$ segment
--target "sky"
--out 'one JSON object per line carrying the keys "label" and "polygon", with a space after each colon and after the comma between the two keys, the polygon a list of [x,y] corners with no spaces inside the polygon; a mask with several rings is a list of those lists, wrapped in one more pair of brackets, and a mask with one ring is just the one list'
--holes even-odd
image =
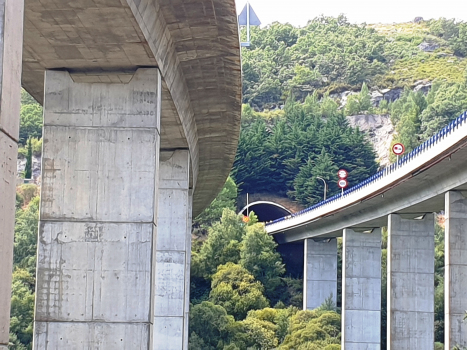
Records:
{"label": "sky", "polygon": [[[384,1],[370,0],[320,0],[316,1],[306,0],[250,0],[251,5],[261,21],[263,26],[276,21],[283,23],[290,23],[296,26],[304,26],[310,20],[322,14],[335,17],[342,13],[346,15],[347,19],[352,23],[364,23],[370,24],[377,23],[396,23],[412,21],[416,17],[422,17],[426,19],[444,17],[467,21],[467,0],[389,0]],[[236,0],[238,14],[246,4],[246,0]]]}

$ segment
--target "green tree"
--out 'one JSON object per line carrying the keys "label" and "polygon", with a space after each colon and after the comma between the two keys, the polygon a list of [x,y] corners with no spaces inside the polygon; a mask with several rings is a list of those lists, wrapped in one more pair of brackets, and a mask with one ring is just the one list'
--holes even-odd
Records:
{"label": "green tree", "polygon": [[15,266],[25,269],[35,276],[36,254],[38,227],[39,205],[39,197],[36,197],[32,200],[31,200],[27,207],[18,211],[16,215],[15,235],[14,248],[14,262]]}
{"label": "green tree", "polygon": [[233,316],[228,315],[225,309],[221,306],[205,301],[200,304],[190,306],[190,313],[189,327],[190,339],[190,344],[189,348],[195,350],[204,349],[208,350],[213,349],[222,349],[224,344],[229,343],[231,328],[235,321]]}
{"label": "green tree", "polygon": [[263,350],[272,349],[276,349],[278,345],[278,340],[275,335],[275,331],[277,327],[273,324],[269,322],[260,320],[253,318],[248,317],[248,318],[240,322],[244,328],[246,335],[246,342],[249,348],[258,349],[265,349]]}
{"label": "green tree", "polygon": [[192,260],[192,272],[194,276],[201,276],[209,280],[216,271],[218,266],[229,262],[238,263],[240,259],[241,244],[245,231],[245,225],[242,221],[241,217],[227,207],[223,212],[220,222],[214,223],[208,230],[208,238],[201,248],[199,252],[194,254]]}
{"label": "green tree", "polygon": [[268,306],[268,302],[263,294],[264,288],[260,282],[255,281],[253,276],[245,269],[239,265],[230,262],[224,265],[220,265],[212,278],[212,289],[210,295],[210,300],[214,303],[223,306],[229,314],[233,315],[237,319],[244,319],[248,311],[264,308]]}
{"label": "green tree", "polygon": [[24,269],[16,268],[13,273],[12,293],[11,304],[10,329],[10,337],[17,349],[30,348],[32,342],[33,330],[34,302],[34,290],[35,280],[31,273]]}
{"label": "green tree", "polygon": [[25,145],[27,140],[33,137],[38,139],[42,137],[42,133],[43,115],[42,108],[36,101],[31,104],[22,104],[20,112],[20,121],[19,144]]}
{"label": "green tree", "polygon": [[27,153],[25,169],[24,176],[27,179],[31,179],[32,177],[32,155],[33,151],[31,139],[30,137],[27,142]]}
{"label": "green tree", "polygon": [[277,288],[281,283],[280,277],[284,274],[285,268],[280,255],[275,249],[277,245],[274,240],[265,230],[263,224],[255,224],[247,227],[247,232],[243,240],[240,252],[240,265],[250,272],[256,280],[261,282],[265,288],[265,293],[268,298],[278,300],[281,295],[275,295]]}
{"label": "green tree", "polygon": [[345,107],[345,115],[353,115],[365,113],[370,111],[372,107],[371,101],[371,97],[366,83],[363,83],[360,93],[358,94],[348,96],[347,103]]}
{"label": "green tree", "polygon": [[193,225],[200,228],[205,229],[214,223],[214,222],[219,221],[223,213],[224,209],[229,209],[233,211],[236,209],[235,204],[237,197],[237,186],[230,176],[226,181],[226,182],[222,190],[207,208],[193,220]]}
{"label": "green tree", "polygon": [[427,106],[422,112],[420,116],[422,137],[423,140],[427,139],[440,130],[446,125],[467,110],[467,87],[464,83],[460,84],[455,84],[439,81],[435,81],[431,89],[426,98],[427,102]]}
{"label": "green tree", "polygon": [[340,330],[341,322],[340,315],[332,311],[300,311],[292,316],[290,322],[291,324],[289,333],[280,348],[281,350],[310,349],[333,349],[333,347],[327,347],[332,344],[339,345],[341,340]]}
{"label": "green tree", "polygon": [[338,170],[338,168],[333,162],[330,155],[323,149],[320,155],[314,159],[310,157],[307,163],[301,168],[294,181],[294,187],[295,191],[292,193],[295,198],[302,203],[308,205],[312,205],[323,200],[323,183],[316,177],[318,176],[324,179],[329,184],[331,184],[331,179],[335,178]]}

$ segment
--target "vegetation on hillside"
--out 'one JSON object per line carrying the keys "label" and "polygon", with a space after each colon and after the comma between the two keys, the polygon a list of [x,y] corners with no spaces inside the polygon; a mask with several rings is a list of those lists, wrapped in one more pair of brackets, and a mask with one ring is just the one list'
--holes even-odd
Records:
{"label": "vegetation on hillside", "polygon": [[[418,80],[441,80],[451,83],[459,83],[464,81],[464,73],[467,63],[467,23],[442,18],[424,22],[386,26],[382,25],[376,26],[350,24],[343,15],[337,18],[321,17],[313,19],[304,28],[296,28],[288,24],[275,23],[265,28],[253,27],[251,33],[251,47],[242,51],[243,67],[243,102],[261,109],[284,103],[292,93],[302,99],[316,90],[321,98],[324,93],[340,92],[346,90],[359,91],[363,83],[379,88],[412,86]],[[426,52],[418,46],[423,43],[429,45],[433,48]]]}
{"label": "vegetation on hillside", "polygon": [[315,94],[306,98],[303,104],[289,100],[284,109],[283,114],[266,120],[261,113],[256,113],[248,105],[244,105],[241,134],[232,176],[241,184],[241,190],[247,192],[267,192],[283,194],[306,205],[311,205],[322,200],[323,188],[316,176],[324,178],[328,182],[330,195],[338,192],[337,179],[337,172],[341,167],[349,172],[349,184],[354,185],[373,174],[377,169],[373,149],[362,132],[349,126],[342,112],[338,110],[338,104],[327,96],[320,101]]}
{"label": "vegetation on hillside", "polygon": [[[337,18],[320,17],[310,21],[304,29],[277,23],[265,28],[252,28],[252,47],[242,49],[244,84],[242,127],[239,146],[232,174],[221,193],[201,215],[194,219],[194,229],[207,235],[193,243],[189,348],[194,350],[207,349],[238,350],[249,349],[340,350],[340,318],[338,306],[327,303],[314,311],[300,311],[302,304],[302,280],[286,275],[284,264],[276,249],[276,244],[251,212],[249,223],[245,223],[235,212],[238,192],[272,192],[285,195],[306,205],[314,204],[322,198],[322,184],[317,182],[317,175],[327,180],[330,187],[328,195],[336,193],[336,171],[340,168],[348,169],[350,185],[356,184],[376,171],[375,155],[364,134],[348,125],[345,116],[352,114],[378,113],[389,114],[397,133],[394,141],[403,142],[409,151],[467,109],[467,23],[444,19],[415,23],[375,26],[350,24],[343,15]],[[36,185],[23,185],[18,188],[17,197],[10,340],[12,349],[31,349],[38,219],[38,194]],[[42,109],[26,92],[22,93],[20,155],[30,158],[31,153],[40,153],[42,132]],[[443,343],[444,321],[443,277],[444,271],[444,230],[440,224],[436,226],[435,340]],[[387,241],[385,237],[382,252],[382,348],[386,345],[386,251]],[[396,101],[373,102],[371,92],[385,88],[405,89]],[[419,81],[432,84],[428,93],[412,91]],[[344,106],[339,93],[347,90],[352,91]],[[430,50],[421,50],[428,45]]]}

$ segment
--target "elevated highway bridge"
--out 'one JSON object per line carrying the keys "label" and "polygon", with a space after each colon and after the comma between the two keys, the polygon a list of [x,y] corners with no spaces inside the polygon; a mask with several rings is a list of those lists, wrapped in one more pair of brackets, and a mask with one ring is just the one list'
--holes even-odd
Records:
{"label": "elevated highway bridge", "polygon": [[238,27],[234,0],[0,0],[0,350],[8,345],[8,336],[14,221],[16,165],[21,85],[44,106],[43,155],[34,334],[33,349],[187,349],[191,231],[191,217],[198,214],[212,201],[224,184],[234,159],[239,134],[241,101],[241,72]]}
{"label": "elevated highway bridge", "polygon": [[467,113],[466,112],[396,163],[357,185],[316,205],[266,224],[266,230],[281,244],[304,241],[304,309],[318,308],[331,294],[336,301],[337,287],[337,248],[336,237],[343,237],[342,278],[342,344],[344,349],[380,349],[381,289],[381,227],[388,227],[387,270],[387,337],[388,349],[434,349],[434,212],[445,212],[445,349],[451,349],[455,346],[467,347],[467,326],[463,321],[467,303]]}

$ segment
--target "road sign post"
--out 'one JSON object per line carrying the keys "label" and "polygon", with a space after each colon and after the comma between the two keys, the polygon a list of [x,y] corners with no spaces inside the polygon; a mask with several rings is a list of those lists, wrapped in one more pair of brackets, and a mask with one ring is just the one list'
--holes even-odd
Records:
{"label": "road sign post", "polygon": [[345,189],[348,185],[348,181],[344,178],[345,179],[339,179],[338,184],[338,185],[342,190],[342,194],[341,192],[342,196],[344,192],[344,187]]}
{"label": "road sign post", "polygon": [[338,178],[339,176],[338,185],[342,190],[341,194],[343,197],[344,190],[348,185],[347,179],[348,173],[345,169],[340,169],[338,172]]}
{"label": "road sign post", "polygon": [[399,143],[397,143],[393,145],[392,149],[393,153],[397,156],[397,164],[399,164],[399,156],[403,154],[405,152],[405,148],[403,144]]}
{"label": "road sign post", "polygon": [[341,169],[338,171],[338,175],[339,179],[346,179],[348,175],[348,173],[345,169]]}

